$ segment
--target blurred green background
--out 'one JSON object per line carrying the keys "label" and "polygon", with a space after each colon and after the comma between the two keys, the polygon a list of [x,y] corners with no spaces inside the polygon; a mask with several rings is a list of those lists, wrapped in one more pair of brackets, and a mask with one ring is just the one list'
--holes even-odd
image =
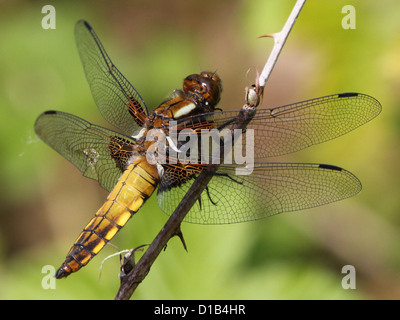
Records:
{"label": "blurred green background", "polygon": [[[0,2],[0,299],[113,299],[119,286],[119,262],[118,257],[105,261],[99,282],[99,268],[102,260],[118,250],[108,245],[88,266],[66,279],[56,281],[56,289],[44,289],[42,267],[48,264],[58,268],[76,237],[108,196],[95,182],[82,177],[79,171],[36,137],[33,128],[36,117],[45,110],[52,109],[68,112],[95,123],[107,126],[94,104],[75,46],[73,31],[76,20],[85,19],[92,24],[114,62],[140,93],[150,107],[155,107],[173,90],[181,87],[182,80],[186,75],[204,70],[217,71],[223,80],[224,90],[220,106],[226,109],[238,109],[244,104],[244,88],[254,82],[255,68],[262,69],[272,47],[272,39],[257,39],[259,35],[280,31],[290,12],[295,0],[219,1],[212,0],[194,1],[21,1]],[[372,95],[381,102],[384,111],[378,118],[346,136],[278,160],[328,163],[344,167],[358,176],[363,184],[363,192],[354,198],[314,209],[281,215],[261,221],[223,226],[207,226],[186,224],[182,226],[189,252],[185,253],[178,238],[172,239],[156,261],[147,277],[133,295],[135,299],[400,299],[400,182],[399,178],[400,82],[400,4],[397,0],[377,1],[320,0],[307,2],[286,44],[266,89],[263,107],[280,105],[333,93],[355,91]],[[120,249],[132,248],[151,242],[168,218],[158,209],[154,196],[112,241]],[[52,4],[56,10],[56,30],[45,30],[41,28],[42,6]],[[344,275],[340,272],[344,265],[354,265],[357,273],[355,290],[344,290],[341,285]],[[356,8],[356,30],[342,29],[342,7],[349,4]]]}

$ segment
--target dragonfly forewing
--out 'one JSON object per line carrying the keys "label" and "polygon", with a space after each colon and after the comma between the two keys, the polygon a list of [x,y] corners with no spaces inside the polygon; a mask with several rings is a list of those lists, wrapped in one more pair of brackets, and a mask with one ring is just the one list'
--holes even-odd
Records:
{"label": "dragonfly forewing", "polygon": [[77,23],[75,29],[75,37],[78,50],[93,97],[103,117],[113,125],[118,128],[124,133],[131,136],[136,134],[143,125],[148,113],[147,107],[141,96],[126,78],[122,74],[112,62],[95,32],[87,22],[82,20]]}
{"label": "dragonfly forewing", "polygon": [[[254,159],[258,159],[279,156],[299,151],[308,147],[334,139],[355,129],[376,117],[381,112],[381,105],[374,97],[359,93],[341,93],[317,98],[269,109],[258,109],[244,131],[254,130]],[[206,114],[193,116],[179,121],[177,126],[192,126],[198,128],[211,126],[220,130],[233,127],[241,111],[222,111]]]}

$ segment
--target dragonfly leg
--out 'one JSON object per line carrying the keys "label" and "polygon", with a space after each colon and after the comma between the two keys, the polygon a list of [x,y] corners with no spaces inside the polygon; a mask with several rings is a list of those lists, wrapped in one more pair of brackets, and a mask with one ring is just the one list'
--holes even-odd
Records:
{"label": "dragonfly leg", "polygon": [[234,182],[242,185],[244,183],[242,182],[237,180],[233,178],[233,177],[226,173],[212,172],[210,172],[210,174],[214,174],[213,175],[226,177],[228,178]]}

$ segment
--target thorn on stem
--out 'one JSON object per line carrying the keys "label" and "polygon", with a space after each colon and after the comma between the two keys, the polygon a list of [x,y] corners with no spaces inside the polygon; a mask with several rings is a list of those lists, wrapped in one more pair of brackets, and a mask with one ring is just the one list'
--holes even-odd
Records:
{"label": "thorn on stem", "polygon": [[269,33],[271,34],[267,34],[259,36],[258,38],[262,38],[266,37],[275,38],[276,34],[277,33]]}
{"label": "thorn on stem", "polygon": [[180,228],[180,226],[177,231],[173,234],[173,236],[177,236],[179,237],[186,252],[188,252],[186,244],[184,239],[183,234]]}

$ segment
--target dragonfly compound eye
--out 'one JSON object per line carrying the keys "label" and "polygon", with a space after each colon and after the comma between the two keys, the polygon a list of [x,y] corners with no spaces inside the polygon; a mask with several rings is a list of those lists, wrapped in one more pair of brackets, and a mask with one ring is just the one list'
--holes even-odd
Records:
{"label": "dragonfly compound eye", "polygon": [[187,93],[193,92],[201,95],[203,100],[207,105],[212,106],[217,105],[220,99],[220,96],[222,89],[221,81],[219,77],[216,73],[208,72],[203,72],[199,75],[197,74],[193,74],[187,77],[184,81],[183,90]]}

